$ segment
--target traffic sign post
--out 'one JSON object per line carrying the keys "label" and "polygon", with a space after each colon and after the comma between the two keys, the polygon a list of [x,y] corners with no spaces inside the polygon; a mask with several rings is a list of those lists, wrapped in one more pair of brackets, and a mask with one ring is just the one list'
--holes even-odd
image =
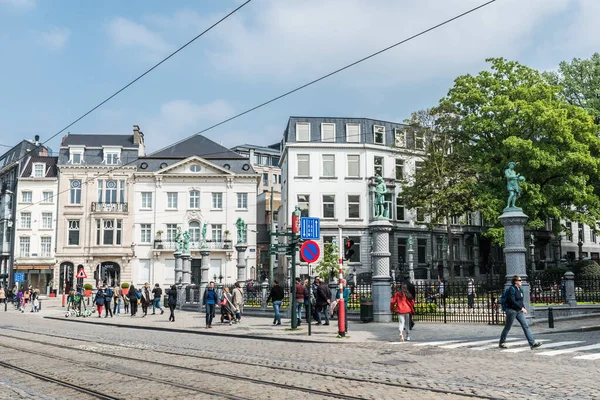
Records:
{"label": "traffic sign post", "polygon": [[82,268],[80,268],[77,273],[76,278],[79,279],[85,279],[87,278],[87,274],[86,274],[84,269]]}
{"label": "traffic sign post", "polygon": [[300,220],[300,232],[302,240],[316,240],[320,239],[320,219],[311,217],[302,217]]}
{"label": "traffic sign post", "polygon": [[14,273],[14,282],[17,283],[21,283],[25,282],[25,274],[23,273]]}
{"label": "traffic sign post", "polygon": [[302,244],[300,250],[300,254],[303,260],[308,263],[314,263],[319,259],[320,255],[320,248],[317,242],[312,240],[308,240]]}

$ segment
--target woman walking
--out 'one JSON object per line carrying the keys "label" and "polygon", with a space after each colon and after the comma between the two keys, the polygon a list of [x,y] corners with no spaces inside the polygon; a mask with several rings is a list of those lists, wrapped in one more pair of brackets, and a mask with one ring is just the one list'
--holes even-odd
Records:
{"label": "woman walking", "polygon": [[220,304],[221,304],[221,323],[224,323],[226,318],[230,325],[232,325],[234,318],[235,320],[234,314],[236,313],[236,309],[233,303],[232,297],[228,287],[225,287]]}
{"label": "woman walking", "polygon": [[143,314],[142,318],[146,316],[148,311],[148,308],[152,302],[152,295],[149,283],[146,282],[141,292],[142,292],[141,302]]}
{"label": "woman walking", "polygon": [[177,304],[177,290],[176,285],[172,285],[169,292],[168,297],[168,305],[170,310],[170,314],[169,321],[171,322],[175,322],[175,320],[174,311]]}
{"label": "woman walking", "polygon": [[105,294],[103,290],[104,289],[98,288],[97,291],[95,298],[95,303],[97,307],[98,315],[99,318],[102,318],[102,313],[105,302]]}
{"label": "woman walking", "polygon": [[398,314],[399,326],[399,334],[400,342],[404,342],[404,331],[406,331],[406,340],[410,342],[410,315],[414,313],[414,300],[408,289],[406,284],[402,284],[400,291],[395,293],[390,302],[390,311]]}
{"label": "woman walking", "polygon": [[238,281],[234,285],[232,298],[232,302],[235,309],[236,322],[240,323],[244,304],[244,297],[243,292]]}
{"label": "woman walking", "polygon": [[2,287],[0,287],[0,303],[5,303],[6,301],[6,296],[5,289]]}
{"label": "woman walking", "polygon": [[129,290],[128,295],[128,296],[130,303],[130,309],[131,315],[132,317],[136,316],[137,311],[138,299],[138,293],[136,289],[132,283]]}

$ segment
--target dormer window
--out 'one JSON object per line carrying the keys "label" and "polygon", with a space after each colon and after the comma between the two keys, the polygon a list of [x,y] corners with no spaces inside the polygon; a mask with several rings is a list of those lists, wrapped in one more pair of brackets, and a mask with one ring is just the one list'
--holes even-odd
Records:
{"label": "dormer window", "polygon": [[385,144],[385,127],[383,126],[375,125],[373,126],[374,140],[374,144]]}
{"label": "dormer window", "polygon": [[110,152],[112,153],[106,153],[105,158],[105,164],[110,165],[117,165],[119,160],[119,155],[118,153],[114,153]]}
{"label": "dormer window", "polygon": [[33,165],[32,172],[32,176],[36,178],[43,178],[45,175],[45,164],[43,163],[34,163]]}
{"label": "dormer window", "polygon": [[84,153],[84,149],[82,148],[70,148],[69,152],[70,154],[70,160],[69,160],[71,164],[82,164],[84,161],[84,156],[83,158]]}

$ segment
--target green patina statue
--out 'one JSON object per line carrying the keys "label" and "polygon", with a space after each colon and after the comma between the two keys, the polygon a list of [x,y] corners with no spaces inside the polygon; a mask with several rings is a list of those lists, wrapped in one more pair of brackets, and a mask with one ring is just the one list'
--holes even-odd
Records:
{"label": "green patina statue", "polygon": [[408,240],[408,244],[409,250],[413,250],[413,236],[411,235],[409,235]]}
{"label": "green patina statue", "polygon": [[182,238],[182,230],[180,226],[178,226],[175,237],[176,247],[175,251],[180,252],[181,252],[183,247]]}
{"label": "green patina statue", "polygon": [[246,235],[246,224],[242,218],[238,218],[235,225],[236,225],[237,231],[237,242],[240,243],[245,243],[247,242]]}
{"label": "green patina statue", "polygon": [[517,198],[521,196],[521,192],[519,182],[525,181],[525,177],[521,175],[514,170],[515,164],[514,162],[509,162],[508,167],[504,172],[507,180],[507,190],[509,193],[506,209],[519,209],[515,204]]}
{"label": "green patina statue", "polygon": [[387,205],[385,201],[385,195],[387,192],[387,187],[383,180],[382,176],[377,176],[377,183],[375,187],[374,210],[374,217],[377,219],[382,219],[389,218],[389,213],[387,209]]}
{"label": "green patina statue", "polygon": [[206,247],[207,243],[206,240],[207,232],[207,228],[208,224],[206,221],[203,225],[201,233],[202,238],[201,241],[200,247],[202,248]]}
{"label": "green patina statue", "polygon": [[185,254],[189,254],[190,252],[190,235],[188,231],[185,231],[183,234],[183,241],[182,252]]}

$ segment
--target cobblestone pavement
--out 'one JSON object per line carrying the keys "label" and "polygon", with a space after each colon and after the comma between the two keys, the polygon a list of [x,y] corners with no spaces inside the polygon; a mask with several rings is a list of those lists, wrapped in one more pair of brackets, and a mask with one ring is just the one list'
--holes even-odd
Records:
{"label": "cobblestone pavement", "polygon": [[[542,348],[532,351],[523,344],[522,332],[515,326],[512,331],[511,350],[500,350],[496,346],[501,327],[419,324],[413,334],[413,342],[400,344],[389,339],[356,343],[338,339],[332,343],[313,343],[261,340],[222,336],[232,329],[243,327],[217,327],[208,335],[126,328],[127,324],[152,323],[152,319],[123,317],[112,319],[122,321],[123,327],[74,323],[40,318],[35,314],[7,313],[6,317],[0,313],[0,334],[65,346],[84,351],[67,351],[69,358],[82,361],[91,360],[104,366],[124,355],[167,365],[151,368],[152,376],[171,379],[175,375],[180,383],[212,383],[221,391],[225,386],[244,398],[276,398],[280,395],[290,396],[290,392],[269,386],[263,387],[258,383],[230,379],[220,380],[219,374],[255,378],[284,385],[294,385],[356,396],[362,398],[389,398],[404,394],[416,398],[462,398],[456,394],[444,394],[422,390],[416,391],[400,386],[384,386],[373,382],[379,382],[500,398],[579,399],[592,399],[600,397],[600,386],[596,383],[600,368],[600,332],[561,333],[546,335],[536,332],[536,338],[545,342]],[[63,350],[0,336],[0,344],[29,347],[41,353],[62,354]],[[101,375],[127,386],[129,377],[103,371]],[[246,325],[266,325],[258,329],[275,329],[285,335],[284,329],[246,318]],[[149,388],[153,385],[138,378],[131,384],[134,391]],[[46,372],[68,371],[61,361],[55,361]],[[198,314],[189,314],[196,330],[205,331]],[[396,326],[368,324],[390,335]],[[160,393],[170,393],[179,390],[163,384],[154,388]],[[215,371],[217,375],[209,378],[194,369]],[[169,370],[169,365],[185,367],[191,371]],[[139,362],[134,365],[136,370],[145,370]],[[296,396],[306,397],[306,393],[292,392]],[[122,365],[129,365],[131,361],[121,361]],[[313,335],[312,340],[326,336]],[[155,320],[154,324],[169,325]],[[342,381],[334,376],[349,378]],[[134,393],[127,398],[136,398]]]}

